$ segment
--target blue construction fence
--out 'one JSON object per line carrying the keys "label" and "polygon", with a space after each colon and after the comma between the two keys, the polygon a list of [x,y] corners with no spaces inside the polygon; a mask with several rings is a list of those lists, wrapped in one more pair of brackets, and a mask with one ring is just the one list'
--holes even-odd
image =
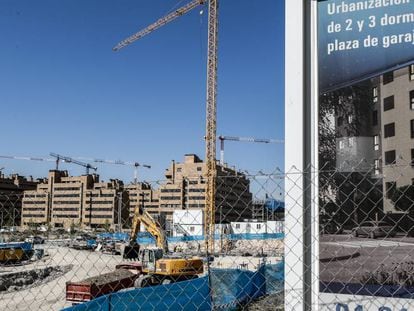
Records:
{"label": "blue construction fence", "polygon": [[197,310],[202,311],[219,310],[228,311],[235,310],[248,303],[263,296],[283,291],[284,277],[284,262],[276,264],[261,265],[257,271],[252,271],[236,269],[210,269],[210,282],[207,276],[192,280],[169,284],[118,292],[103,296],[85,303],[63,309],[63,311],[128,311],[136,310],[185,311]]}
{"label": "blue construction fence", "polygon": [[[279,239],[284,239],[284,233],[267,233],[255,234],[247,233],[245,234],[222,234],[224,235],[216,234],[215,237],[216,240],[224,239],[231,240],[256,240]],[[101,233],[97,235],[97,238],[102,239],[107,239],[121,241],[129,241],[129,233],[124,233],[118,232],[116,233]],[[180,242],[197,241],[204,241],[204,235],[199,235],[197,236],[186,236],[168,237],[167,240],[170,243]],[[155,244],[155,239],[147,232],[139,232],[137,239],[138,244]]]}

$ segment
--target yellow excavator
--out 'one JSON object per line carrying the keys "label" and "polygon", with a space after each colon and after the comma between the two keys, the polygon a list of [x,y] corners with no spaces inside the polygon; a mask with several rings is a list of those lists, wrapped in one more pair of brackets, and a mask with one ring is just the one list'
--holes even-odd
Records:
{"label": "yellow excavator", "polygon": [[[142,265],[142,272],[135,282],[135,287],[145,287],[176,282],[196,278],[203,273],[203,261],[199,258],[186,258],[179,256],[168,255],[168,246],[166,237],[162,228],[158,221],[155,221],[153,217],[141,207],[136,207],[134,215],[129,243],[124,249],[123,256],[126,259],[139,259]],[[137,237],[140,230],[141,223],[145,225],[146,230],[155,238],[156,244],[156,248],[151,248],[141,249],[137,241]]]}

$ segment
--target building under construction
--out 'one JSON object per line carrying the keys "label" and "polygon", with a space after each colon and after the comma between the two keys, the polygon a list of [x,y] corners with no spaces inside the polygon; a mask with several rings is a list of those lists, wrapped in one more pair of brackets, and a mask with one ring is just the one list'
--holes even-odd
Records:
{"label": "building under construction", "polygon": [[2,174],[0,176],[0,227],[2,228],[5,226],[20,226],[21,221],[22,201],[23,191],[26,190],[36,189],[38,181],[33,180],[33,177],[27,178],[14,174],[7,177]]}
{"label": "building under construction", "polygon": [[[136,190],[138,199],[137,203],[143,207],[152,215],[160,215],[161,219],[165,218],[167,225],[167,230],[170,230],[169,226],[173,221],[173,211],[178,210],[195,209],[204,210],[205,206],[207,181],[206,179],[207,165],[196,154],[186,154],[182,163],[173,161],[166,170],[165,174],[166,180],[159,185],[157,189],[151,189],[142,185],[143,190]],[[249,188],[250,183],[246,176],[232,168],[217,164],[215,223],[223,223],[240,220],[252,217],[252,195]],[[144,192],[144,196],[140,194]],[[135,204],[135,201],[130,204]]]}
{"label": "building under construction", "polygon": [[22,211],[22,225],[26,227],[31,226],[36,226],[49,224],[53,227],[69,228],[72,226],[95,228],[111,228],[115,229],[116,225],[124,223],[128,221],[128,212],[126,203],[127,199],[123,189],[123,182],[119,180],[111,180],[108,182],[100,182],[99,175],[91,174],[73,177],[69,176],[67,171],[51,170],[47,178],[42,183],[38,184],[36,190],[26,191],[24,193]]}
{"label": "building under construction", "polygon": [[[177,210],[194,209],[204,210],[205,206],[207,181],[206,176],[207,166],[196,154],[186,154],[182,163],[173,161],[166,170],[165,175],[166,179],[155,186],[145,182],[141,182],[125,185],[119,180],[111,180],[107,182],[100,182],[98,174],[87,174],[80,176],[69,176],[67,171],[55,170],[50,171],[48,177],[38,184],[36,189],[24,192],[22,207],[22,225],[26,227],[50,224],[52,227],[67,228],[74,226],[85,228],[102,228],[120,230],[128,228],[136,207],[143,208],[162,223],[167,231],[171,231],[171,225],[173,221],[173,212]],[[238,221],[252,217],[252,196],[249,189],[250,182],[245,175],[225,165],[217,165],[215,223],[228,223],[232,221]]]}

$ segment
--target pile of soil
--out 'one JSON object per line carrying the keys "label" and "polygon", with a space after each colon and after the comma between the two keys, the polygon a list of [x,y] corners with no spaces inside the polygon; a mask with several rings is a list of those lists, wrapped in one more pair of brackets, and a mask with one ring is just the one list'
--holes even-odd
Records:
{"label": "pile of soil", "polygon": [[0,292],[11,291],[15,291],[32,287],[45,283],[46,283],[63,275],[72,269],[72,265],[68,265],[66,266],[62,266],[48,267],[40,269],[36,269],[19,272],[4,274],[0,276]]}

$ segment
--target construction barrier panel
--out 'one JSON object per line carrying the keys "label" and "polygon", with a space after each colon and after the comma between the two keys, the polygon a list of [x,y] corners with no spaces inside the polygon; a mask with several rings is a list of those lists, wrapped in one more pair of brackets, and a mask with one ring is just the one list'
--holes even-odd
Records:
{"label": "construction barrier panel", "polygon": [[[225,239],[230,240],[256,240],[279,239],[284,239],[284,233],[246,233],[244,234],[225,234],[221,235],[217,234],[215,236],[215,240]],[[101,233],[96,236],[101,239],[106,239],[120,241],[128,241],[130,235],[126,233]],[[167,238],[168,242],[177,242],[200,241],[204,241],[205,239],[203,235],[198,235],[194,236],[181,236],[169,237]],[[140,244],[155,244],[155,239],[149,234],[145,232],[140,232],[136,241]]]}
{"label": "construction barrier panel", "polygon": [[189,310],[197,310],[201,311],[208,310],[225,310],[230,311],[253,300],[269,294],[273,294],[283,290],[284,263],[280,263],[273,265],[261,265],[259,269],[255,272],[241,269],[211,269],[210,274],[210,286],[208,276],[203,277],[192,280],[175,283],[167,285],[162,285],[118,292],[97,298],[86,303],[63,309],[63,311],[79,311],[110,310],[115,311],[138,310],[164,310],[168,311]]}

